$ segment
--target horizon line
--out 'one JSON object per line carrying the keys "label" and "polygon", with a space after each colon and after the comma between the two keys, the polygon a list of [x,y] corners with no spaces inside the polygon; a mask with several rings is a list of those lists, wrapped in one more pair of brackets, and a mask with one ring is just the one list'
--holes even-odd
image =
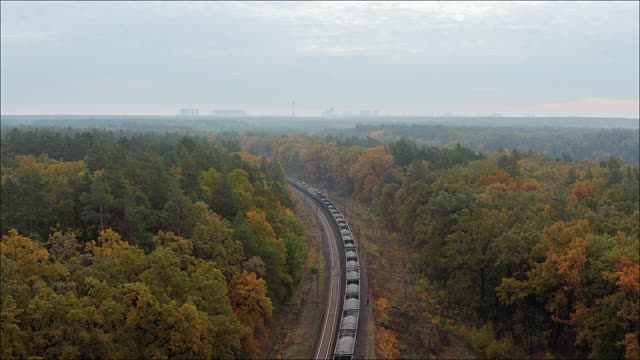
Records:
{"label": "horizon line", "polygon": [[341,118],[380,118],[391,117],[414,118],[516,118],[529,119],[538,118],[542,119],[547,118],[612,119],[640,120],[640,117],[608,116],[591,116],[569,115],[503,115],[505,114],[495,115],[490,114],[484,115],[444,114],[425,115],[421,114],[395,114],[361,115],[357,114],[328,116],[316,115],[297,115],[293,116],[290,114],[256,114],[234,115],[221,115],[207,114],[191,115],[169,114],[93,114],[89,113],[85,114],[66,114],[62,113],[50,114],[44,113],[22,114],[0,113],[0,116],[14,116],[18,117],[35,116],[68,116],[79,117],[83,116],[138,117],[146,116],[163,117],[202,118],[241,118],[262,117],[301,118],[334,119]]}

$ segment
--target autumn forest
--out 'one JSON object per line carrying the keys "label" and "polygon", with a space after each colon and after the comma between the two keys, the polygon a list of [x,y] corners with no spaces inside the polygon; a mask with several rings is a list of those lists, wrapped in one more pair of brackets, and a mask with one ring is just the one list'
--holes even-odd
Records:
{"label": "autumn forest", "polygon": [[285,174],[297,177],[329,193],[347,211],[368,261],[376,358],[474,357],[481,358],[639,358],[640,350],[639,167],[620,157],[574,160],[572,156],[555,157],[513,147],[479,152],[459,143],[433,146],[401,136],[379,139],[352,133],[347,137],[277,132],[264,133],[213,131],[200,135],[187,132],[16,127],[2,133],[0,285],[1,317],[0,358],[268,358],[277,344],[268,336],[308,273],[316,251],[305,239],[305,227],[296,214],[296,201],[285,180]]}
{"label": "autumn forest", "polygon": [[307,252],[301,236],[303,230],[291,211],[291,198],[283,182],[283,172],[277,164],[246,154],[231,154],[223,147],[204,138],[150,135],[126,135],[97,131],[62,137],[56,132],[24,132],[15,130],[2,143],[2,301],[2,359],[41,356],[47,358],[225,358],[258,356],[256,338],[277,307],[287,300],[300,278]]}

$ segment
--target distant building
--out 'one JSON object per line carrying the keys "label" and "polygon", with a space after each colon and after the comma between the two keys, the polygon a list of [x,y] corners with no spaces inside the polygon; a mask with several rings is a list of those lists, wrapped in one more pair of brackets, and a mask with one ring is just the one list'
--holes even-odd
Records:
{"label": "distant building", "polygon": [[246,114],[244,110],[236,109],[222,109],[218,110],[214,110],[211,115],[218,116],[245,116]]}
{"label": "distant building", "polygon": [[199,114],[199,109],[195,108],[184,108],[179,110],[178,115],[183,116],[198,116]]}
{"label": "distant building", "polygon": [[379,115],[378,110],[372,110],[366,109],[355,112],[348,110],[341,111],[337,111],[333,108],[331,108],[320,113],[322,117],[335,117],[339,116],[348,117],[356,116],[365,117],[375,117]]}
{"label": "distant building", "polygon": [[378,116],[378,111],[376,110],[370,110],[364,109],[366,110],[360,110],[360,116],[365,117],[373,117]]}

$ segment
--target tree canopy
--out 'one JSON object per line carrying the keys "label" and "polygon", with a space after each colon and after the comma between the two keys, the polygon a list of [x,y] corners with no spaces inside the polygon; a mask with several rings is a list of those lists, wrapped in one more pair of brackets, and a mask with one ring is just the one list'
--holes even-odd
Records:
{"label": "tree canopy", "polygon": [[[286,302],[298,282],[307,254],[302,228],[289,209],[292,203],[280,166],[261,158],[236,153],[204,137],[95,131],[68,136],[57,136],[50,142],[39,141],[37,133],[15,130],[11,141],[2,143],[1,191],[2,196],[0,260],[1,264],[0,289],[2,358],[44,357],[49,358],[225,358],[259,356],[254,337],[270,322],[277,307]],[[24,146],[15,139],[31,139],[36,145]],[[72,154],[58,160],[60,146]]]}

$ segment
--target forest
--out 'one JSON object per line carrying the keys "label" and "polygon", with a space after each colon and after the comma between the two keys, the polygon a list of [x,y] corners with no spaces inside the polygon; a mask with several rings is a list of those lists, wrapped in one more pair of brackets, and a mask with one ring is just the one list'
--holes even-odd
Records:
{"label": "forest", "polygon": [[301,133],[329,141],[341,141],[367,143],[371,146],[391,143],[403,138],[414,141],[418,146],[453,147],[458,143],[474,151],[483,153],[516,148],[520,151],[530,151],[567,160],[585,160],[604,161],[612,156],[621,158],[632,164],[639,164],[640,131],[638,119],[616,118],[543,117],[529,118],[489,117],[343,117],[329,118],[297,117],[293,119],[285,117],[264,116],[230,117],[201,116],[197,117],[162,116],[18,116],[2,115],[0,124],[4,133],[15,129],[50,128],[62,133],[72,133],[78,130],[89,131],[93,128],[104,128],[114,131],[153,131],[159,133],[202,134],[211,132],[233,134],[237,137],[242,133],[257,137],[264,135],[296,135]]}
{"label": "forest", "polygon": [[[426,354],[444,352],[456,339],[462,338],[478,357],[495,358],[519,357],[602,358],[636,358],[640,355],[639,214],[639,169],[619,158],[610,157],[603,161],[560,159],[517,149],[481,154],[459,145],[448,148],[425,147],[403,138],[385,145],[339,139],[330,140],[301,136],[240,137],[243,148],[280,161],[286,171],[375,210],[373,223],[381,223],[389,235],[387,243],[396,243],[409,258],[404,270],[416,276],[413,286],[414,301],[404,303],[383,298],[374,299],[377,316],[376,345],[381,358],[421,358]],[[394,274],[380,274],[393,283]]]}
{"label": "forest", "polygon": [[1,260],[0,293],[1,309],[0,358],[230,358],[262,357],[261,346],[269,341],[266,327],[271,326],[273,314],[287,301],[300,278],[309,251],[303,241],[303,229],[292,213],[292,202],[280,165],[246,153],[232,152],[212,138],[185,135],[95,130],[88,131],[14,130],[3,132],[1,174]]}
{"label": "forest", "polygon": [[640,146],[640,133],[638,129],[638,120],[628,119],[627,126],[632,126],[635,121],[635,127],[605,128],[604,123],[600,123],[598,128],[587,128],[588,120],[580,121],[582,126],[562,127],[558,125],[568,120],[558,119],[556,125],[540,126],[547,122],[537,118],[529,126],[514,121],[507,122],[508,126],[498,126],[501,119],[492,119],[492,122],[468,119],[464,126],[460,125],[388,123],[384,124],[371,124],[361,123],[350,129],[330,130],[326,131],[326,135],[347,138],[353,137],[370,138],[386,144],[404,138],[414,141],[418,146],[451,147],[458,143],[477,152],[496,152],[502,149],[517,149],[521,151],[530,151],[569,161],[581,160],[605,161],[612,156],[621,158],[632,164],[638,164],[640,160],[638,150]]}
{"label": "forest", "polygon": [[638,358],[640,351],[639,167],[618,156],[581,158],[565,153],[558,157],[513,147],[481,152],[455,142],[446,146],[425,145],[406,137],[390,138],[343,134],[326,136],[256,131],[219,131],[200,136],[179,132],[27,128],[11,128],[2,133],[1,193],[2,271],[0,279],[2,358],[41,356],[46,358],[261,357],[278,309],[288,302],[307,265],[308,249],[303,240],[304,229],[292,213],[293,199],[284,181],[285,172],[324,189],[343,206],[362,208],[376,228],[357,231],[373,267],[367,271],[383,283],[397,283],[396,274],[375,265],[391,261],[390,249],[397,249],[403,275],[410,274],[409,297],[372,286],[376,354],[381,358],[424,358],[426,354],[462,355],[449,349],[464,347],[476,358]]}

